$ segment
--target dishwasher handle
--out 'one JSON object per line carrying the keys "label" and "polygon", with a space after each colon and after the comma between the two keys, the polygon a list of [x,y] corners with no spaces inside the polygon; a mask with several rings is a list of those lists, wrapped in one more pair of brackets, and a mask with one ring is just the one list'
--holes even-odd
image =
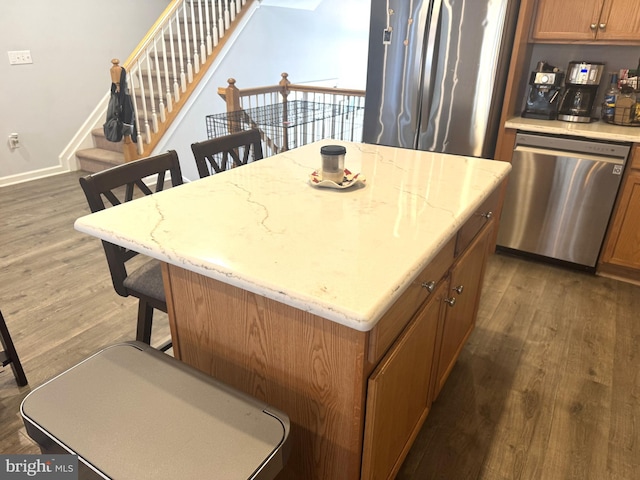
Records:
{"label": "dishwasher handle", "polygon": [[561,156],[568,156],[579,157],[583,155],[589,155],[599,158],[603,157],[610,158],[627,159],[631,148],[631,144],[625,143],[597,141],[592,139],[583,139],[550,135],[544,135],[531,133],[519,132],[516,135],[515,145],[546,150],[552,150],[552,155]]}
{"label": "dishwasher handle", "polygon": [[587,153],[571,152],[535,147],[531,147],[523,145],[517,145],[513,152],[529,153],[539,155],[543,155],[557,157],[565,157],[574,158],[617,165],[624,165],[627,158],[618,158],[588,154]]}

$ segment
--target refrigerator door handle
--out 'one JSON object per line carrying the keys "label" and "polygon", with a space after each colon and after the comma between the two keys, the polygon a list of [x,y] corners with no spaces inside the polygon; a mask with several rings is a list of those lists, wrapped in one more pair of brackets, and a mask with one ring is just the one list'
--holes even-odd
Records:
{"label": "refrigerator door handle", "polygon": [[[436,51],[437,39],[440,32],[439,29],[442,4],[442,0],[433,0],[431,7],[428,30],[425,46],[425,53],[423,63],[422,93],[421,104],[418,108],[422,115],[426,115],[430,112],[433,99],[433,78],[435,74],[433,67],[437,65],[436,58]],[[420,118],[420,132],[417,132],[416,143],[415,148],[419,148],[419,139],[423,130],[427,128],[427,122],[428,118]]]}

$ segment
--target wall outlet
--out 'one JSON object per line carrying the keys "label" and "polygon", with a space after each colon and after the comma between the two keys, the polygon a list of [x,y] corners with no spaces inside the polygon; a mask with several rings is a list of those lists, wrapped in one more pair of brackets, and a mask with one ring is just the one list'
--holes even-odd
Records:
{"label": "wall outlet", "polygon": [[25,50],[21,51],[8,51],[9,61],[11,65],[29,64],[33,63],[31,55],[30,50]]}
{"label": "wall outlet", "polygon": [[18,133],[11,133],[9,136],[8,143],[9,149],[12,151],[20,147],[20,143]]}

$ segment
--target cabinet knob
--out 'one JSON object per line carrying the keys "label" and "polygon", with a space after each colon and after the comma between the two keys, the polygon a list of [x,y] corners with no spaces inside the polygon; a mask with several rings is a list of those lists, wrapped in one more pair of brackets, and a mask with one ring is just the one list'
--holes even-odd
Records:
{"label": "cabinet knob", "polygon": [[597,25],[596,23],[592,23],[591,25],[590,23],[590,28],[593,32],[594,31],[597,29]]}
{"label": "cabinet knob", "polygon": [[462,285],[458,285],[460,286],[453,287],[452,290],[459,294],[462,294],[464,289],[464,286]]}
{"label": "cabinet knob", "polygon": [[445,298],[444,301],[446,303],[451,307],[453,307],[454,306],[456,302],[456,298],[454,297],[450,297],[452,298]]}
{"label": "cabinet knob", "polygon": [[492,218],[493,216],[493,212],[491,211],[487,211],[489,212],[481,213],[481,216],[487,219],[488,220]]}
{"label": "cabinet knob", "polygon": [[600,30],[604,30],[606,29],[606,25],[605,23],[601,23],[600,25],[599,23],[599,28]]}
{"label": "cabinet knob", "polygon": [[434,281],[430,281],[428,282],[424,282],[420,285],[424,288],[427,289],[429,293],[432,293],[434,291],[436,284],[436,282]]}

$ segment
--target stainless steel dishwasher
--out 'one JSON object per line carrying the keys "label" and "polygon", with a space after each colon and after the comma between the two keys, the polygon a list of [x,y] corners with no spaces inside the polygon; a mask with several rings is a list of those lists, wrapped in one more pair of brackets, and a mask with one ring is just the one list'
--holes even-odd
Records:
{"label": "stainless steel dishwasher", "polygon": [[565,262],[586,270],[594,270],[621,181],[624,168],[630,149],[629,144],[596,141],[523,133],[518,133],[512,159],[512,170],[509,180],[501,218],[497,242],[499,249],[530,254],[543,258]]}

